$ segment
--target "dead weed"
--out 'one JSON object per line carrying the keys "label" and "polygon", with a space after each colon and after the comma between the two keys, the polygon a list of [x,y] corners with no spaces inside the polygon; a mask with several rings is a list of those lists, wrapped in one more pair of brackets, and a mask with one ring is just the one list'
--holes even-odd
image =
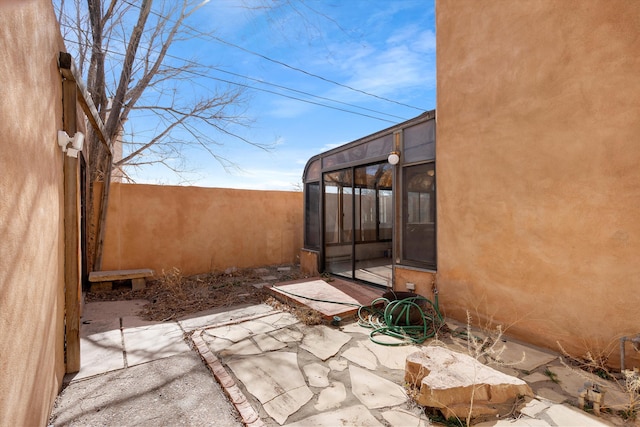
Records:
{"label": "dead weed", "polygon": [[99,292],[88,292],[85,297],[86,302],[143,299],[148,301],[139,315],[147,320],[160,321],[172,320],[197,312],[215,308],[244,304],[256,304],[263,303],[270,295],[264,290],[253,285],[264,282],[263,276],[274,276],[278,278],[273,282],[282,282],[306,277],[300,272],[298,265],[290,265],[288,270],[279,270],[277,266],[270,266],[259,268],[238,269],[232,268],[222,272],[214,272],[185,277],[177,267],[165,272],[156,279],[148,282],[146,288],[142,290],[132,291],[130,285],[114,283],[113,291]]}
{"label": "dead weed", "polygon": [[295,316],[299,320],[306,325],[311,326],[324,324],[325,322],[322,316],[319,312],[303,306],[292,306],[282,302],[272,297],[268,297],[265,302],[278,310],[288,312]]}

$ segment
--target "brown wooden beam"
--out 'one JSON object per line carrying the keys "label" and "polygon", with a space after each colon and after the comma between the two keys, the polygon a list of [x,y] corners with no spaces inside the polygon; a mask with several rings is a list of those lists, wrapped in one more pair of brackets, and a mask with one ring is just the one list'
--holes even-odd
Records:
{"label": "brown wooden beam", "polygon": [[66,81],[73,82],[77,89],[77,98],[94,131],[95,131],[106,150],[108,158],[108,169],[105,177],[100,206],[100,213],[97,225],[97,230],[96,247],[94,253],[93,269],[97,270],[101,269],[104,236],[105,232],[111,173],[113,158],[111,141],[105,130],[105,126],[99,115],[91,96],[75,68],[71,55],[66,52],[60,52],[58,61],[61,74]]}
{"label": "brown wooden beam", "polygon": [[74,83],[77,88],[77,98],[92,127],[105,147],[110,156],[112,152],[110,139],[107,135],[103,121],[100,117],[93,101],[81,78],[77,74],[71,55],[65,52],[60,52],[59,57],[59,66],[62,76],[67,80]]}
{"label": "brown wooden beam", "polygon": [[[80,232],[79,168],[78,159],[64,155],[64,239],[65,247],[64,251],[65,293],[65,330],[66,352],[66,373],[79,372],[81,363],[80,356],[80,322],[81,300],[81,273]],[[63,128],[68,134],[73,136],[77,130],[76,84],[72,81],[63,79],[62,83],[63,95]]]}

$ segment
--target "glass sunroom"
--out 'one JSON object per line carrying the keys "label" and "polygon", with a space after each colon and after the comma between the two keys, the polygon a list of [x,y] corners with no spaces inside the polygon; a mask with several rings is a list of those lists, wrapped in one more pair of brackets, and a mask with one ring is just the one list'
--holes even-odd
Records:
{"label": "glass sunroom", "polygon": [[436,270],[435,143],[435,109],[397,125],[315,156],[308,161],[303,174],[304,192],[304,256],[321,272],[385,287],[393,287],[394,268],[399,265],[431,271]]}

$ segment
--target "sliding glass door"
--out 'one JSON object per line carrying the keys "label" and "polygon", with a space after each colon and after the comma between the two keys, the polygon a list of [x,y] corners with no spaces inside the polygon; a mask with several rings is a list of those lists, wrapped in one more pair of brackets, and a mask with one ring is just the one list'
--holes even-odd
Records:
{"label": "sliding glass door", "polygon": [[325,271],[332,273],[349,277],[352,269],[352,213],[353,209],[352,196],[353,181],[351,168],[324,174],[324,215]]}
{"label": "sliding glass door", "polygon": [[357,279],[385,286],[391,286],[392,224],[393,198],[392,183],[392,166],[385,162],[377,164],[344,169],[324,174],[324,213],[325,271],[352,279]]}

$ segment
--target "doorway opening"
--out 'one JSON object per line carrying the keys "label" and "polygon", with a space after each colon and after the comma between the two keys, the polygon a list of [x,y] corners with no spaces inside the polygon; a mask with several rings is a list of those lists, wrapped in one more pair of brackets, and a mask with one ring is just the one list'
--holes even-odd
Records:
{"label": "doorway opening", "polygon": [[325,271],[351,279],[356,279],[387,287],[392,287],[392,248],[393,226],[393,166],[386,162],[348,168],[323,173],[324,193],[324,239]]}

